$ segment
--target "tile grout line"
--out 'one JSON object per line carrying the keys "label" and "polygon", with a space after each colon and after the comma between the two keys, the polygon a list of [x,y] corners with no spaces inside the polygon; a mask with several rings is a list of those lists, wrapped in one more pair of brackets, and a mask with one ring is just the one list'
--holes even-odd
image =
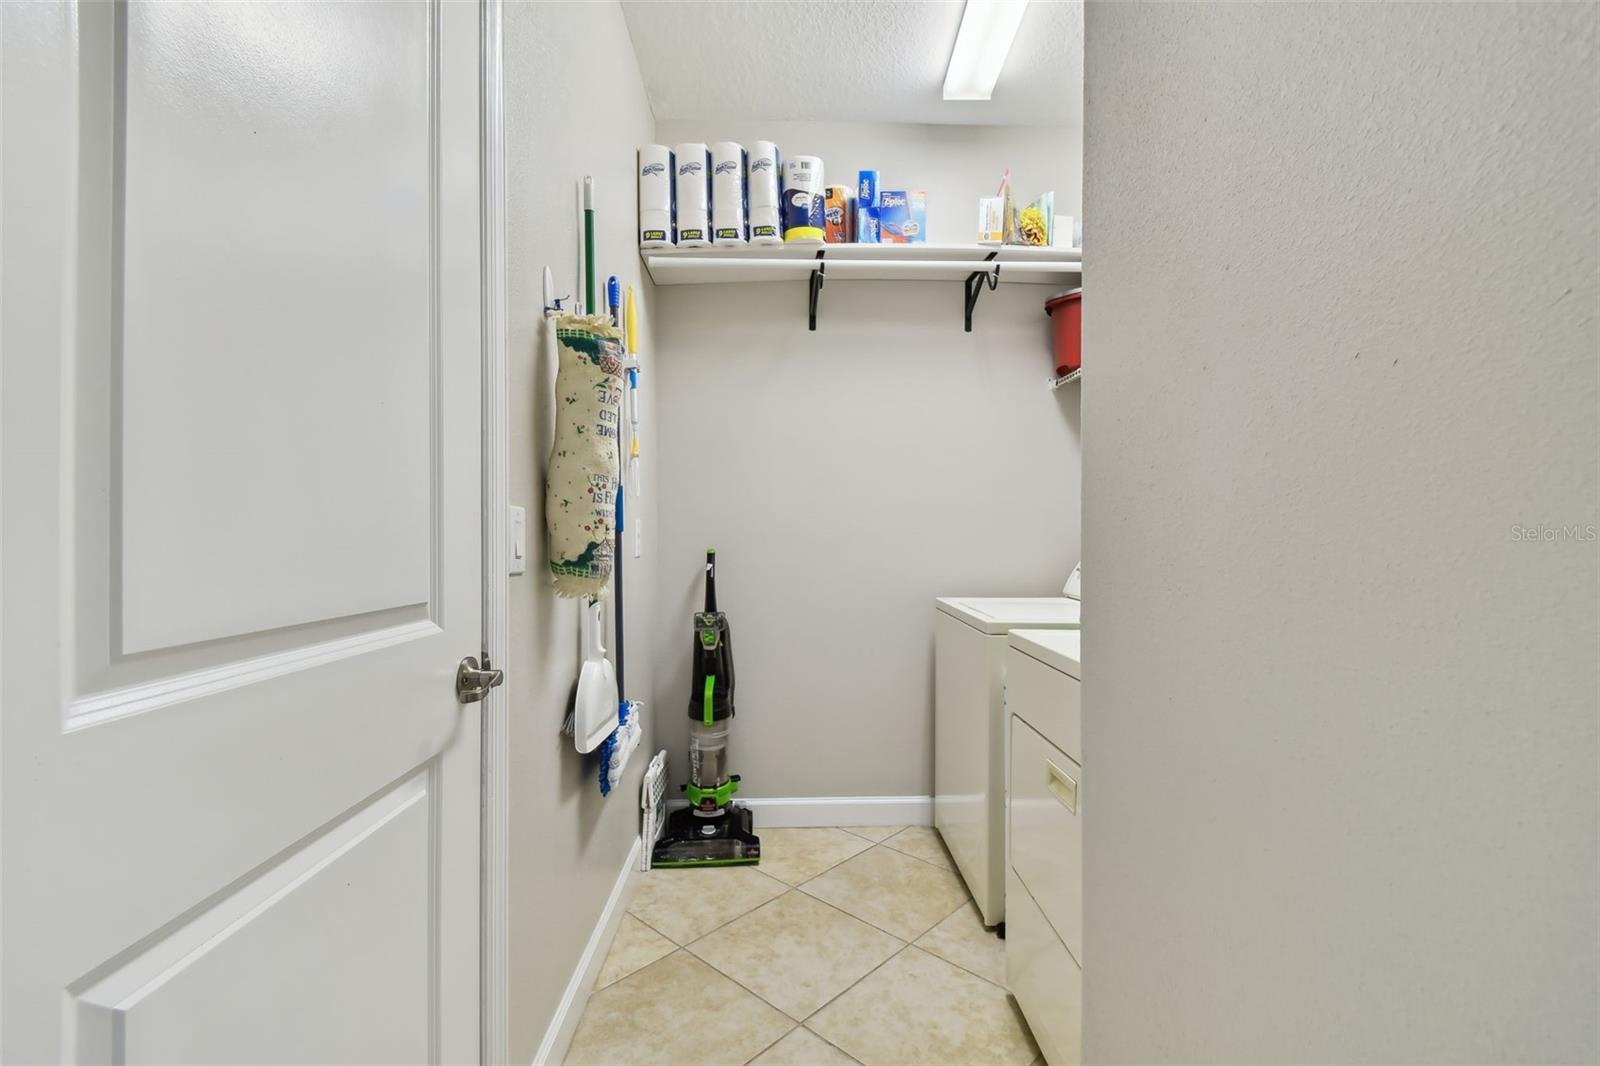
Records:
{"label": "tile grout line", "polygon": [[[943,870],[955,874],[959,879],[961,875],[958,867],[954,865],[953,855],[951,857],[952,861],[952,865],[948,866],[932,862],[914,854],[895,848],[888,842],[901,834],[897,833],[884,841],[880,842],[878,846],[888,847],[897,853]],[[908,829],[918,827],[905,827]],[[942,836],[940,839],[942,847]],[[965,883],[963,878],[963,885]]]}
{"label": "tile grout line", "polygon": [[[632,918],[671,945],[672,950],[634,970],[615,978],[602,985],[597,982],[593,992],[597,993],[627,978],[678,950],[683,950],[683,947],[636,915],[626,910],[623,919]],[[622,925],[619,925],[617,932],[607,950],[606,955],[601,961],[601,969],[603,970],[616,946],[616,940],[621,934]]]}
{"label": "tile grout line", "polygon": [[[858,839],[867,841],[869,846],[841,859],[817,873],[807,878],[799,884],[791,884],[783,879],[770,874],[762,874],[775,882],[784,886],[785,892],[790,891],[799,890],[806,884],[823,876],[827,873],[853,859],[865,854],[876,847],[886,847],[891,851],[898,855],[902,855],[956,876],[959,880],[961,875],[957,869],[930,862],[919,857],[892,847],[888,846],[887,841],[879,842],[872,841],[868,838],[859,836],[858,834],[850,833]],[[634,917],[678,947],[688,948],[688,944],[680,944],[672,937],[662,930],[654,926],[646,919],[642,916],[632,911],[630,906],[630,909],[624,913]],[[739,915],[693,938],[689,943],[691,943],[719,929],[733,921],[764,905],[773,900],[768,900],[754,908]],[[849,828],[843,827],[777,827],[780,828],[834,828],[844,832],[849,833]],[[751,868],[760,873],[759,864]],[[914,827],[901,827],[901,832]],[[963,880],[962,886],[965,890],[965,884]],[[771,897],[774,900],[780,897]],[[969,891],[968,898],[971,898]],[[877,929],[882,927],[874,926]],[[882,931],[889,932],[887,929]],[[890,935],[896,935],[891,932]]]}
{"label": "tile grout line", "polygon": [[[831,1047],[855,1061],[861,1062],[846,1050],[809,1026],[809,1022],[829,1006],[847,994],[909,948],[915,948],[1001,990],[1010,996],[1010,990],[948,959],[922,948],[915,941],[905,941],[883,930],[879,930],[898,942],[899,946],[888,957],[834,995],[802,1019],[797,1020],[786,1011],[762,997],[759,993],[745,985],[734,976],[726,973],[709,961],[697,955],[687,946],[674,945],[674,950],[605,986],[606,990],[620,984],[669,959],[675,954],[682,953],[708,967],[777,1012],[793,1024],[769,1044],[760,1049],[746,1061],[746,1066],[793,1033],[797,1029],[803,1028]],[[821,899],[817,901],[847,917],[860,921],[874,929],[878,928]],[[965,907],[970,900],[963,900],[962,904],[950,912],[941,922]],[[597,993],[604,989],[596,989]]]}
{"label": "tile grout line", "polygon": [[[802,886],[824,875],[839,866],[855,858],[865,854],[874,848],[883,845],[868,841],[869,846],[842,859],[818,873],[808,878],[799,885],[792,885],[782,879],[769,874],[762,874],[766,877],[778,884],[783,886],[784,891],[777,896],[772,897],[758,905],[727,920],[709,930],[694,937],[686,943],[680,943],[664,931],[656,927],[641,915],[634,913],[631,909],[625,912],[625,913],[634,917],[666,939],[676,947],[687,950],[691,944],[713,933],[731,923],[777,900],[789,892],[800,890]],[[897,935],[881,928],[873,923],[866,923],[898,939],[904,939]],[[809,893],[804,893],[810,898],[817,899],[818,897],[813,896]],[[753,869],[760,873],[759,863]],[[906,854],[893,849],[888,849],[899,854]],[[855,916],[841,910],[841,913],[845,913],[849,916],[854,918]],[[821,828],[843,828],[841,827],[818,827]],[[908,854],[907,858],[917,858]],[[809,827],[790,827],[793,828],[811,828]],[[860,837],[856,838],[865,840],[868,838]],[[819,899],[819,902],[826,902]],[[956,871],[946,871],[953,873]],[[930,866],[935,864],[926,864]],[[837,911],[841,908],[835,908]],[[865,919],[856,919],[864,921]],[[935,866],[935,868],[943,868]]]}
{"label": "tile grout line", "polygon": [[[797,889],[802,885],[823,875],[846,862],[870,850],[877,845],[873,842],[868,841],[868,847],[855,852],[835,862],[819,872],[807,878],[799,884],[791,885],[779,878],[773,878],[787,885],[791,889]],[[839,827],[776,827],[780,828],[841,828]],[[866,840],[867,838],[857,836],[857,839]]]}
{"label": "tile grout line", "polygon": [[908,939],[877,924],[869,919],[850,913],[841,907],[810,893],[804,893],[809,898],[819,901],[867,925],[908,945],[912,943],[934,927],[932,926],[919,932],[913,937]]}
{"label": "tile grout line", "polygon": [[[972,970],[962,964],[926,948],[921,948],[919,941],[963,908],[972,901],[970,897],[957,908],[942,918],[915,940],[911,942],[911,946],[917,946],[921,950],[970,974],[1012,995],[1011,990],[1006,986]],[[995,935],[988,932],[989,927],[984,927],[986,935]],[[981,916],[979,920],[981,926]]]}
{"label": "tile grout line", "polygon": [[914,942],[911,946],[917,946],[921,950],[939,960],[955,967],[970,975],[979,979],[1004,992],[1009,996],[1013,995],[1011,990],[1006,986],[995,981],[937,953],[921,947]]}
{"label": "tile grout line", "polygon": [[643,917],[630,911],[631,912],[627,912],[644,924],[654,932],[666,939],[673,944],[675,949],[681,949],[685,946],[680,944],[670,936],[653,925]]}
{"label": "tile grout line", "polygon": [[748,1066],[757,1058],[769,1051],[779,1043],[790,1035],[797,1029],[804,1027],[798,1022],[787,1030],[776,1039],[756,1052],[756,1053],[746,1060],[744,1066]]}
{"label": "tile grout line", "polygon": [[[888,849],[900,855],[910,858],[922,863],[955,875],[959,878],[960,874],[959,870],[952,866],[947,866],[924,859],[919,856],[892,847]],[[889,847],[887,844],[881,846]]]}
{"label": "tile grout line", "polygon": [[[791,886],[777,878],[771,879],[786,886],[784,892],[729,920],[686,944],[680,944],[668,935],[651,925],[642,917],[630,911],[626,913],[657,933],[673,946],[673,950],[632,972],[611,982],[604,988],[611,988],[668,959],[673,955],[682,952],[690,958],[707,966],[739,988],[776,1011],[786,1020],[794,1023],[774,1040],[756,1052],[745,1064],[753,1061],[801,1028],[852,1060],[859,1062],[847,1051],[810,1027],[808,1022],[890,962],[904,953],[907,948],[913,947],[974,977],[1010,995],[1009,989],[949,959],[920,947],[916,941],[965,908],[972,900],[969,894],[958,905],[911,940],[907,940],[828,901],[807,893],[802,893],[806,898],[820,903],[847,918],[852,919],[884,934],[900,945],[878,964],[835,994],[803,1018],[797,1020],[781,1007],[772,1003],[755,990],[746,985],[733,975],[723,971],[709,960],[703,958],[693,951],[691,945],[736,921],[781,900],[785,895],[799,890],[799,886]],[[839,865],[880,845],[874,844],[835,864]],[[898,854],[906,854],[890,848]]]}
{"label": "tile grout line", "polygon": [[915,938],[909,940],[874,923],[867,919],[851,913],[840,906],[820,897],[807,893],[803,893],[807,898],[822,904],[851,919],[862,923],[870,928],[890,937],[904,945],[909,945],[913,943]]}
{"label": "tile grout line", "polygon": [[860,1060],[851,1055],[846,1051],[802,1022],[798,1027],[803,1029],[854,1062],[859,1064]]}
{"label": "tile grout line", "polygon": [[675,945],[674,950],[642,966],[626,975],[611,982],[602,988],[598,987],[591,992],[590,998],[619,985],[623,982],[629,980],[648,969],[668,960],[677,953],[686,951],[686,949]]}
{"label": "tile grout line", "polygon": [[[629,980],[648,969],[669,959],[674,955],[682,953],[689,958],[706,966],[748,993],[754,995],[763,1003],[775,1010],[787,1020],[793,1024],[769,1044],[760,1049],[746,1061],[746,1065],[770,1049],[796,1029],[803,1027],[803,1023],[796,1020],[781,1009],[763,999],[759,995],[693,952],[686,946],[679,946],[674,943],[674,950],[606,986],[607,990]],[[596,988],[595,994],[604,990]]]}
{"label": "tile grout line", "polygon": [[[809,1022],[838,1000],[853,990],[879,970],[910,949],[918,950],[941,962],[945,963],[1002,991],[1014,1005],[1015,997],[1009,990],[955,963],[918,946],[915,942],[909,942],[884,961],[840,992],[810,1014],[800,1023],[800,1027],[805,1028],[837,1050],[854,1059],[847,1050],[834,1043],[825,1036],[810,1027]],[[1024,1027],[1030,1041],[1038,1052],[1037,1040],[1033,1035],[1031,1029],[1027,1027],[1024,1018]],[[1038,1062],[1038,1054],[1035,1055],[1034,1062]],[[963,905],[971,900],[963,901]]]}
{"label": "tile grout line", "polygon": [[[692,943],[762,907],[796,888],[780,879],[764,873],[763,876],[781,886],[783,891],[757,905],[727,919],[716,926],[692,938],[688,943]],[[677,946],[686,950],[689,944],[680,944],[668,934],[652,925],[642,916],[635,913],[630,909],[627,913],[632,915]]]}
{"label": "tile grout line", "polygon": [[[801,886],[789,886],[783,896],[793,892],[799,892],[807,898],[823,905],[835,911],[839,914],[847,918],[861,923],[869,928],[877,931],[889,937],[900,945],[886,958],[866,974],[841,990],[823,1004],[805,1016],[805,1019],[796,1020],[796,1026],[803,1026],[806,1019],[814,1016],[819,1011],[858,984],[873,972],[903,951],[906,947],[913,946],[915,938],[908,940],[864,918],[853,914],[829,901],[802,891]],[[698,937],[688,945],[683,945],[678,949],[688,952],[690,956],[704,963],[715,971],[734,983],[739,987],[759,999],[761,1002],[770,1006],[781,1013],[786,1017],[795,1020],[792,1015],[776,1004],[772,1003],[763,996],[756,990],[749,987],[739,980],[739,978],[722,970],[714,963],[700,956],[693,950],[691,945],[724,927],[720,926],[699,937]],[[736,921],[754,913],[759,910],[778,901],[782,896],[782,894],[740,915],[724,925],[731,924],[732,921]],[[868,847],[835,864],[835,866],[841,865],[845,862],[871,851],[874,847],[878,847],[883,845],[874,843]],[[918,937],[923,936],[950,915],[947,914],[921,932],[917,934]],[[961,902],[956,909],[963,907],[970,901],[971,897],[968,894]],[[826,869],[823,873],[819,873],[816,877],[820,877],[828,871]],[[808,883],[817,878],[812,878],[802,884]],[[835,867],[828,867],[829,871]],[[956,913],[953,909],[950,914]],[[906,856],[910,858],[914,858],[914,856]],[[897,851],[896,854],[902,854]],[[774,880],[780,880],[775,877]],[[896,849],[888,849],[893,851]]]}
{"label": "tile grout line", "polygon": [[781,1008],[767,1000],[757,991],[747,986],[735,976],[724,971],[713,962],[694,951],[692,945],[700,942],[731,923],[754,914],[758,911],[776,903],[789,894],[798,890],[790,886],[785,892],[740,915],[731,921],[710,931],[686,945],[682,949],[743,989],[792,1020],[792,1016]]}
{"label": "tile grout line", "polygon": [[[912,944],[918,939],[923,936],[942,921],[949,917],[948,913],[926,928],[918,932],[915,936],[908,940],[899,934],[884,928],[871,920],[851,913],[838,906],[833,904],[826,900],[807,892],[807,896],[829,905],[849,916],[865,923],[903,942],[907,944]],[[962,900],[962,905],[972,900],[971,892],[966,892],[965,882],[960,879],[960,875],[956,871],[944,870],[944,872],[952,874],[960,882],[965,894]],[[924,865],[933,866],[934,869],[945,869],[930,863],[924,863]],[[797,886],[792,890],[804,892],[803,886]],[[898,855],[904,855],[904,853],[899,852],[895,849],[888,849]],[[864,851],[857,854],[862,856],[868,852]],[[906,855],[905,857],[915,859],[915,856]],[[810,880],[804,883],[809,884]],[[875,845],[879,847],[884,845]],[[949,913],[953,914],[954,910]]]}
{"label": "tile grout line", "polygon": [[[881,844],[882,840],[875,840],[855,831],[859,829],[872,828],[886,828],[879,826],[857,826],[853,827],[843,826],[835,826],[830,828],[836,828],[868,841],[874,845]],[[890,834],[891,837],[898,834],[898,832],[911,827],[907,826],[894,827],[890,826],[889,828],[896,828],[896,834]]]}
{"label": "tile grout line", "polygon": [[858,979],[832,997],[808,1015],[800,1024],[809,1028],[807,1023],[842,997],[847,994],[909,948],[914,947],[913,943],[905,942],[902,947]]}
{"label": "tile grout line", "polygon": [[[692,950],[692,947],[686,946],[679,949],[688,952],[693,957],[704,963],[720,974],[757,998],[762,1002],[777,1010],[791,1020],[795,1021],[796,1026],[803,1026],[805,1019],[796,1019],[781,1007],[767,999],[758,991],[746,985],[735,976],[724,971],[713,962],[700,956]],[[825,900],[820,899],[807,893],[800,893],[808,899],[826,906],[847,918],[860,922],[870,928],[886,935],[897,942],[900,946],[891,953],[890,958],[897,954],[907,946],[911,946],[912,942],[906,940],[848,912],[832,904]],[[776,897],[775,899],[745,914],[752,914],[763,907],[776,902],[780,897]],[[852,988],[855,983],[859,983],[859,979],[836,994],[835,998]],[[799,888],[791,888],[789,892],[798,892]],[[810,1018],[817,1011],[813,1011],[805,1017]],[[887,957],[883,962],[888,962]],[[826,1002],[833,1002],[831,999]],[[881,961],[878,966],[883,964]],[[877,966],[872,967],[875,970]],[[825,1002],[822,1006],[826,1006]],[[817,1010],[821,1010],[820,1006]]]}
{"label": "tile grout line", "polygon": [[[692,945],[733,923],[779,901],[787,894],[801,890],[804,885],[852,859],[886,843],[868,841],[869,846],[841,860],[799,885],[791,885],[769,874],[764,875],[783,887],[782,892],[683,944],[651,924],[642,916],[629,911],[625,912],[672,945],[672,951],[607,985],[605,989],[612,988],[681,952],[711,969],[781,1015],[785,1020],[793,1023],[773,1041],[755,1053],[747,1063],[761,1056],[799,1029],[805,1029],[808,1033],[847,1057],[858,1062],[850,1053],[811,1027],[808,1023],[822,1012],[905,952],[907,948],[914,948],[994,987],[1011,996],[1010,988],[921,946],[916,942],[973,902],[969,893],[953,909],[909,940],[824,899],[804,892],[806,898],[820,903],[847,918],[852,919],[889,937],[899,945],[889,956],[799,1020],[766,999],[732,975],[724,972],[692,950]],[[953,874],[959,879],[959,873],[891,847],[888,850]]]}
{"label": "tile grout line", "polygon": [[[791,1020],[796,1020],[780,1007],[772,1003],[754,989],[750,988],[733,975],[725,972],[710,961],[702,957],[692,950],[692,944],[696,943],[732,923],[750,915],[761,909],[777,902],[784,896],[792,892],[800,892],[809,899],[814,900],[834,910],[841,915],[859,922],[890,937],[901,945],[893,953],[854,982],[847,986],[802,1019],[796,1021],[796,1026],[804,1026],[805,1022],[838,998],[852,989],[858,984],[895,957],[902,953],[906,947],[916,946],[915,941],[926,935],[958,910],[966,906],[971,900],[970,893],[966,894],[956,907],[910,939],[903,938],[898,934],[886,929],[867,919],[851,913],[825,899],[803,892],[802,886],[822,876],[833,869],[878,847],[887,847],[886,842],[869,842],[869,846],[843,859],[799,885],[790,885],[780,879],[769,874],[765,875],[775,882],[784,886],[785,891],[744,912],[731,918],[717,926],[694,938],[685,944],[680,944],[673,938],[664,932],[656,928],[640,915],[634,914],[633,916],[673,944],[676,950],[686,952],[689,956],[706,965],[714,971],[732,982],[738,987],[757,998],[761,1002],[780,1012],[785,1017]],[[923,863],[932,867],[954,875],[959,881],[960,877],[958,872],[922,860],[893,848],[887,848],[892,852]],[[993,982],[955,963],[950,964],[994,986]],[[943,957],[919,948],[925,952],[945,962],[950,962]],[[634,975],[630,974],[625,977],[612,982],[612,986]],[[772,1045],[769,1045],[756,1055],[758,1056],[766,1051]],[[862,836],[857,839],[867,840]],[[655,965],[654,961],[647,965]],[[641,971],[648,967],[640,967]],[[1004,990],[1009,994],[1009,988]],[[962,887],[966,888],[963,881]],[[655,962],[663,961],[659,959]]]}

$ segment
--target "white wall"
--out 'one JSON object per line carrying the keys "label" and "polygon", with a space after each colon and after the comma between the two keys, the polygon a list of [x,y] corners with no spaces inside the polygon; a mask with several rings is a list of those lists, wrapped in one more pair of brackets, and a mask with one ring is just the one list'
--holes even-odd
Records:
{"label": "white wall", "polygon": [[1088,1061],[1595,1061],[1597,1040],[1597,581],[1595,541],[1519,542],[1515,525],[1594,526],[1597,509],[1596,12],[1595,5],[1090,5],[1087,16],[1086,207],[1093,228],[1086,252],[1084,553],[1091,591],[1086,613],[1086,1048]]}
{"label": "white wall", "polygon": [[[1078,557],[1079,441],[1076,385],[1053,394],[1045,286],[1003,283],[979,300],[972,334],[963,333],[961,284],[837,282],[823,289],[816,333],[806,330],[806,288],[800,283],[662,287],[657,290],[659,454],[658,740],[670,751],[675,782],[684,779],[692,613],[700,604],[703,550],[719,547],[719,601],[732,622],[739,684],[731,760],[748,796],[926,795],[931,792],[932,600],[940,594],[1055,595]],[[1076,134],[1052,129],[1005,130],[772,123],[714,129],[661,122],[663,140],[771,138],[787,152],[818,154],[838,173],[876,163],[887,182],[926,180],[932,241],[972,241],[967,219],[1005,165],[1075,202],[1079,159]],[[958,196],[960,224],[947,210]]]}
{"label": "white wall", "polygon": [[[636,145],[651,140],[655,128],[617,4],[516,3],[504,7],[508,212],[508,335],[510,378],[510,502],[527,507],[531,560],[527,575],[511,578],[511,652],[508,670],[511,727],[510,1060],[530,1063],[638,830],[638,782],[646,757],[637,757],[620,789],[604,800],[597,791],[594,758],[577,756],[570,739],[558,735],[579,664],[576,603],[556,598],[549,585],[543,511],[543,480],[552,429],[552,350],[540,339],[541,269],[551,265],[561,294],[573,291],[576,234],[574,186],[585,173],[597,178],[597,266],[634,284],[648,351],[654,315],[653,290],[638,260],[633,172]],[[652,686],[653,554],[637,562],[625,559],[628,695],[647,698]],[[651,401],[646,392],[643,451],[653,452]],[[646,523],[653,524],[653,502],[647,496]]]}

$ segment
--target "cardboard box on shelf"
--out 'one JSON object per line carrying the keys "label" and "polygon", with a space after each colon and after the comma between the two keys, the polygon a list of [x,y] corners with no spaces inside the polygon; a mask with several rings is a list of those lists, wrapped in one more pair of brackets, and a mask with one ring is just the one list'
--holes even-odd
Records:
{"label": "cardboard box on shelf", "polygon": [[879,194],[879,206],[878,213],[880,240],[884,243],[926,243],[926,220],[927,198],[924,191],[882,190]]}

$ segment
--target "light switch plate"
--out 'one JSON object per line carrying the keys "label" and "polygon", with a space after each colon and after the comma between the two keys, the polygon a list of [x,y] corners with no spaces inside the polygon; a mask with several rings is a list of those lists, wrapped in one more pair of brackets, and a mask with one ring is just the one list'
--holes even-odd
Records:
{"label": "light switch plate", "polygon": [[509,565],[509,573],[514,576],[524,574],[527,568],[526,512],[524,508],[519,506],[509,506],[509,528],[508,546],[510,554]]}

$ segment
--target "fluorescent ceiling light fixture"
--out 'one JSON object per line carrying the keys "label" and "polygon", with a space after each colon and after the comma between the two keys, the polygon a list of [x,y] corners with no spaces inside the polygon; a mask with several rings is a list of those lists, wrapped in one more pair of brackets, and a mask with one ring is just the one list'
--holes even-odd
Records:
{"label": "fluorescent ceiling light fixture", "polygon": [[1027,5],[1027,0],[967,0],[943,85],[943,100],[989,100],[1012,45]]}

